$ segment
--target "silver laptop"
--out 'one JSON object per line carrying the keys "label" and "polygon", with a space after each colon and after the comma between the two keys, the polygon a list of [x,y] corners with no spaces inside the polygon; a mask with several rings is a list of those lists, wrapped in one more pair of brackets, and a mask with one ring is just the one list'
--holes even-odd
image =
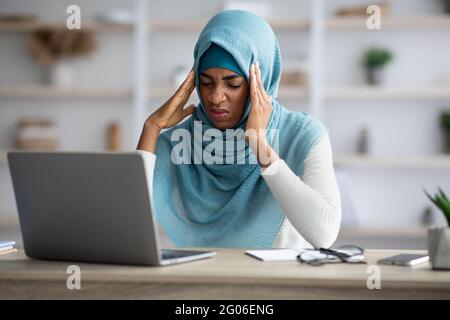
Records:
{"label": "silver laptop", "polygon": [[139,153],[77,153],[55,152],[9,152],[8,157],[26,256],[33,258],[56,260],[145,265],[165,265],[190,261],[211,257],[215,255],[214,251],[180,250],[160,249],[157,223],[154,220],[144,167],[143,159]]}

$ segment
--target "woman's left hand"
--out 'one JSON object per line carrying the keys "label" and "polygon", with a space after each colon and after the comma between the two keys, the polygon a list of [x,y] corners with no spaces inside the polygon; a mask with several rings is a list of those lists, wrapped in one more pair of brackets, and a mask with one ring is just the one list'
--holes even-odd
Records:
{"label": "woman's left hand", "polygon": [[266,92],[263,85],[260,71],[259,64],[257,62],[251,65],[250,72],[250,90],[251,108],[247,122],[246,128],[246,132],[252,130],[256,133],[256,137],[258,141],[262,140],[266,140],[265,130],[266,130],[270,117],[272,110],[272,99]]}
{"label": "woman's left hand", "polygon": [[250,90],[251,108],[247,122],[246,129],[246,136],[249,144],[262,167],[266,167],[275,161],[279,157],[270,146],[266,138],[266,131],[272,110],[272,99],[266,92],[261,77],[261,73],[259,63],[254,63],[250,69]]}

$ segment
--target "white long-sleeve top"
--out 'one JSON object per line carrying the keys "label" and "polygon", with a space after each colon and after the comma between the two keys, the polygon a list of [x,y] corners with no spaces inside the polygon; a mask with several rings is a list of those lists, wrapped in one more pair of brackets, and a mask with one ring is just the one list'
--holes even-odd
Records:
{"label": "white long-sleeve top", "polygon": [[[312,147],[304,161],[304,168],[303,177],[299,176],[290,169],[286,162],[280,159],[273,163],[268,167],[261,170],[261,174],[286,217],[272,245],[273,248],[311,248],[330,247],[336,239],[339,231],[341,216],[341,203],[339,191],[334,172],[331,146],[328,134],[326,133],[321,136],[316,144]],[[153,189],[153,172],[157,155],[146,151],[136,150],[143,156],[148,186],[151,193]]]}

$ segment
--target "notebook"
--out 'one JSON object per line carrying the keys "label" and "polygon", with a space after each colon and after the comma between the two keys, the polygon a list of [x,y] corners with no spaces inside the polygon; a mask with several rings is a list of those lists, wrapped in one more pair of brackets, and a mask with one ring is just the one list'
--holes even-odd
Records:
{"label": "notebook", "polygon": [[252,250],[247,250],[245,253],[250,256],[263,261],[296,261],[297,257],[300,253],[304,252],[304,250],[300,250],[289,248],[285,248],[287,249],[281,248],[283,249],[274,249]]}

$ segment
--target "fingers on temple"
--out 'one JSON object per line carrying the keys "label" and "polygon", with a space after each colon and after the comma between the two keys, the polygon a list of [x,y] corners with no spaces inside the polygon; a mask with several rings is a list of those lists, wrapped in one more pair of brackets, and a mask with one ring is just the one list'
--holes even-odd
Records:
{"label": "fingers on temple", "polygon": [[265,91],[263,82],[262,81],[261,73],[259,63],[257,63],[256,66],[255,71],[256,69],[256,74],[257,82],[259,90],[258,89],[259,94],[259,98],[262,100],[268,100],[268,97]]}
{"label": "fingers on temple", "polygon": [[187,108],[183,110],[183,117],[189,116],[190,115],[195,112],[196,108],[197,107],[193,104],[191,104],[191,105],[187,107]]}
{"label": "fingers on temple", "polygon": [[255,64],[252,64],[251,68],[250,69],[250,85],[251,97],[253,104],[259,103],[259,97],[257,79],[256,80]]}
{"label": "fingers on temple", "polygon": [[187,99],[192,92],[195,87],[195,74],[193,70],[191,70],[188,76],[177,90],[175,95],[180,96]]}

